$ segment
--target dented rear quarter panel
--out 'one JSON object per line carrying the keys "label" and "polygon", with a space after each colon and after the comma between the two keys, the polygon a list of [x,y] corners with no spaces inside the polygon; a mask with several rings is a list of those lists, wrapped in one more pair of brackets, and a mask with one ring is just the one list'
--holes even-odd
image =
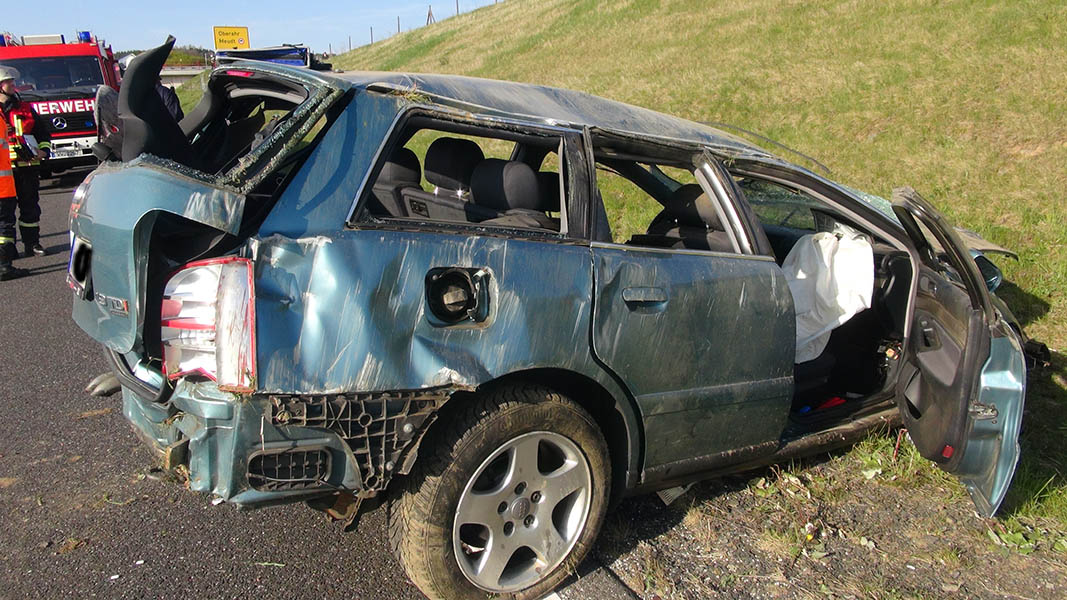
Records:
{"label": "dented rear quarter panel", "polygon": [[[343,231],[332,236],[296,239],[275,236],[261,241],[256,252],[257,328],[261,336],[257,354],[261,392],[315,394],[354,391],[401,390],[443,385],[472,388],[508,373],[541,367],[564,368],[601,380],[602,373],[592,360],[589,347],[592,269],[589,247],[486,236],[367,229]],[[424,282],[428,271],[441,267],[468,267],[488,270],[489,312],[484,322],[441,325],[428,317]]]}

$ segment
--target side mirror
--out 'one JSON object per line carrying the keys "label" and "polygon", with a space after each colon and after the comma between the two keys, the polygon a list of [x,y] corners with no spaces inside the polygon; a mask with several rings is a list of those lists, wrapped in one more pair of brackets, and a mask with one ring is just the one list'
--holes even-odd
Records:
{"label": "side mirror", "polygon": [[1003,273],[996,265],[983,254],[975,254],[974,259],[989,291],[994,292],[1000,286],[1003,281]]}

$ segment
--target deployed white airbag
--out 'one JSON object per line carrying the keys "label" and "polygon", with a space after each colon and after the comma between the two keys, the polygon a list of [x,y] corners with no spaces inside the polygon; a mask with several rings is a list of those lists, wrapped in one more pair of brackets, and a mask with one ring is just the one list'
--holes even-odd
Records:
{"label": "deployed white airbag", "polygon": [[815,359],[824,351],[832,330],[871,305],[874,281],[874,263],[872,246],[864,235],[854,232],[822,232],[801,237],[786,257],[783,268],[795,304],[797,340],[795,363],[800,363]]}

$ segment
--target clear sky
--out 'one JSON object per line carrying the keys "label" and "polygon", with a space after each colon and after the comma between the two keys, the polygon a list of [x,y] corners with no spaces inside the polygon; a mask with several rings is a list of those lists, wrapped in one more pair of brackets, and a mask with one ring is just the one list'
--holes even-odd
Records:
{"label": "clear sky", "polygon": [[[376,41],[396,33],[398,15],[404,32],[426,24],[428,6],[438,21],[456,15],[456,0],[350,0],[346,2],[339,0],[234,2],[197,0],[130,2],[95,2],[64,0],[52,0],[42,5],[32,2],[9,3],[0,22],[0,31],[7,31],[15,35],[63,33],[70,41],[77,30],[89,30],[108,41],[115,51],[149,48],[161,44],[168,33],[177,37],[177,45],[191,44],[213,48],[212,26],[248,26],[251,44],[255,47],[292,43],[308,44],[317,52],[327,51],[332,43],[333,52],[347,51],[350,36],[353,47],[369,43],[371,26]],[[491,3],[495,0],[459,0],[460,12],[466,12]]]}

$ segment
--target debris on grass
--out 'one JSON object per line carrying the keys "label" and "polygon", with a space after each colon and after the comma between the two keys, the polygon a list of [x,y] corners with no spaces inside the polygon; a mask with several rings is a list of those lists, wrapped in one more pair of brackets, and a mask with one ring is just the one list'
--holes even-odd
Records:
{"label": "debris on grass", "polygon": [[255,562],[251,564],[256,566],[269,567],[283,567],[287,566],[283,563],[273,562]]}
{"label": "debris on grass", "polygon": [[14,484],[17,480],[17,478],[11,477],[0,477],[0,489],[3,489],[9,487]]}

